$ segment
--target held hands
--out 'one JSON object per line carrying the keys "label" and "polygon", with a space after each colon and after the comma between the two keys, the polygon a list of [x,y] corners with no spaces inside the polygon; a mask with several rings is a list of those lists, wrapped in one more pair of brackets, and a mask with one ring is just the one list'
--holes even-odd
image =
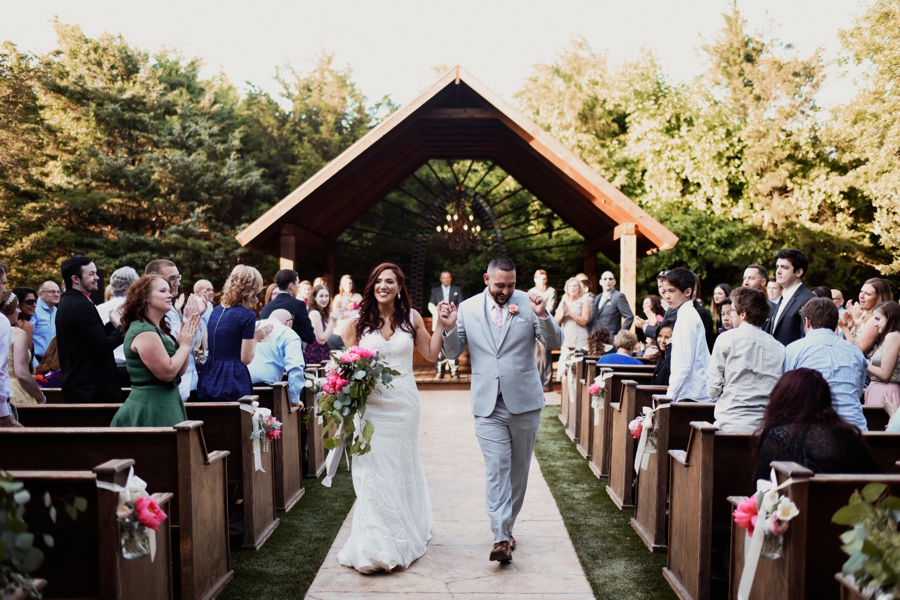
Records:
{"label": "held hands", "polygon": [[197,333],[200,327],[200,315],[194,314],[188,319],[183,321],[181,329],[178,336],[178,341],[179,347],[184,346],[192,347]]}
{"label": "held hands", "polygon": [[438,313],[439,319],[444,331],[450,331],[456,327],[458,312],[455,303],[442,301],[438,305]]}
{"label": "held hands", "polygon": [[257,323],[254,338],[257,342],[263,342],[267,340],[274,328],[271,324],[262,325],[259,323]]}
{"label": "held hands", "polygon": [[[528,297],[530,302],[530,306],[533,312],[540,318],[546,317],[546,307],[544,298],[540,293],[533,291],[528,293]],[[566,307],[562,311],[567,312]],[[563,305],[565,305],[565,301],[563,301]]]}

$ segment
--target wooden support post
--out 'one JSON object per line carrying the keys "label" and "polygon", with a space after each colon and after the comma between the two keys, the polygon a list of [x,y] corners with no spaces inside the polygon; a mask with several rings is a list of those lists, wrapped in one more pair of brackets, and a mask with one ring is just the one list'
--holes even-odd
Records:
{"label": "wooden support post", "polygon": [[591,283],[591,291],[594,293],[599,293],[597,267],[597,260],[596,251],[591,251],[585,244],[584,251],[584,272]]}
{"label": "wooden support post", "polygon": [[293,230],[289,225],[282,225],[280,243],[280,269],[294,269],[297,255],[296,249],[297,247],[297,239]]}
{"label": "wooden support post", "polygon": [[636,307],[636,266],[637,244],[636,228],[634,223],[625,223],[617,226],[622,229],[620,237],[620,281],[619,279],[620,291],[625,295],[633,312]]}

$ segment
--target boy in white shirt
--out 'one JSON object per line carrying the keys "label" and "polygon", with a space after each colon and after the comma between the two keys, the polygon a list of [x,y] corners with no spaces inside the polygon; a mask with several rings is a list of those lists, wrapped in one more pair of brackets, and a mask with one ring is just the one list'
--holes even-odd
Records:
{"label": "boy in white shirt", "polygon": [[696,275],[688,269],[677,268],[666,272],[660,288],[669,307],[677,309],[677,318],[669,347],[671,371],[667,395],[673,401],[685,400],[704,402],[710,402],[706,382],[710,356],[705,330],[701,319],[693,305],[692,298],[697,280]]}

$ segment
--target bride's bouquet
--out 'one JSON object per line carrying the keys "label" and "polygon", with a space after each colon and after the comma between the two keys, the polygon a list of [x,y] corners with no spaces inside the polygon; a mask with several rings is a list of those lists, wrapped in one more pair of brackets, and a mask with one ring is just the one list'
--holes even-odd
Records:
{"label": "bride's bouquet", "polygon": [[365,419],[366,402],[377,385],[381,384],[389,387],[392,379],[400,373],[388,367],[378,352],[357,346],[333,353],[331,362],[326,370],[326,376],[317,392],[317,416],[323,421],[323,436],[334,429],[334,435],[324,439],[324,446],[330,450],[338,449],[347,438],[351,439],[349,454],[353,456],[363,455],[370,451],[374,425]]}

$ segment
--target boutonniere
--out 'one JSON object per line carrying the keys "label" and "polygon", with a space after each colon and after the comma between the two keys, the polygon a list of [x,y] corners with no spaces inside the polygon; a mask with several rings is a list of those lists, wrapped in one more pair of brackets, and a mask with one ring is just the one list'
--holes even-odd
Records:
{"label": "boutonniere", "polygon": [[519,309],[517,305],[513,304],[512,304],[508,307],[509,315],[514,316],[518,313]]}

